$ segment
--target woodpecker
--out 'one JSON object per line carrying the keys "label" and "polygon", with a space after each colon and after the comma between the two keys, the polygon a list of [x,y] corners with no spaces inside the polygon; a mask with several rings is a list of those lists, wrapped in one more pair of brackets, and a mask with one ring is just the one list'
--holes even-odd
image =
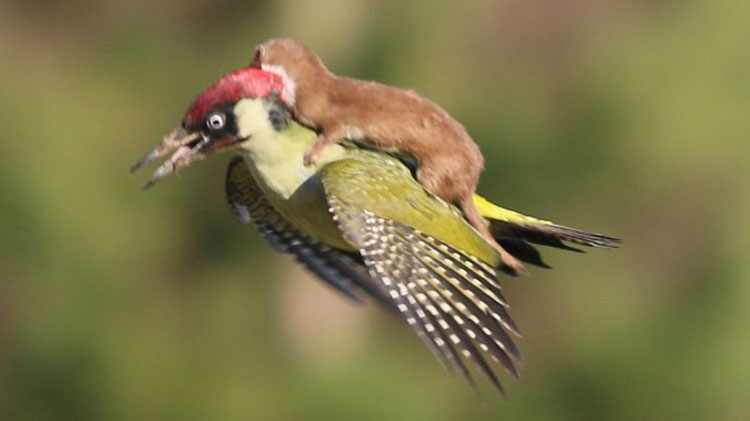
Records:
{"label": "woodpecker", "polygon": [[504,249],[494,238],[476,206],[473,197],[484,163],[481,151],[462,125],[436,104],[413,91],[373,82],[338,76],[331,73],[316,54],[308,46],[289,38],[273,38],[257,46],[251,65],[279,75],[284,81],[286,103],[294,112],[296,118],[308,126],[319,131],[319,135],[304,155],[306,165],[314,162],[329,145],[346,139],[366,142],[379,149],[406,154],[417,162],[416,178],[429,192],[460,207],[466,218],[500,254],[505,269],[512,273],[528,273],[522,263]]}
{"label": "woodpecker", "polygon": [[[502,395],[504,391],[493,366],[498,365],[517,378],[517,365],[523,358],[512,337],[522,334],[508,312],[508,304],[501,290],[498,271],[501,261],[498,252],[467,222],[459,208],[432,195],[415,179],[413,164],[395,155],[369,148],[348,140],[327,146],[313,165],[304,166],[303,155],[315,141],[317,134],[295,121],[284,100],[284,82],[280,75],[249,66],[224,76],[200,94],[190,106],[180,126],[134,166],[131,171],[172,153],[143,186],[147,188],[175,170],[222,151],[235,150],[239,155],[229,165],[225,185],[229,206],[242,223],[253,224],[276,251],[293,254],[300,263],[353,301],[361,301],[363,292],[401,316],[448,369],[457,369],[475,386],[468,362],[472,361]],[[609,236],[577,230],[501,208],[475,194],[473,201],[488,221],[493,237],[518,259],[537,266],[547,267],[534,244],[579,251],[566,243],[603,248],[616,247],[620,240]]]}

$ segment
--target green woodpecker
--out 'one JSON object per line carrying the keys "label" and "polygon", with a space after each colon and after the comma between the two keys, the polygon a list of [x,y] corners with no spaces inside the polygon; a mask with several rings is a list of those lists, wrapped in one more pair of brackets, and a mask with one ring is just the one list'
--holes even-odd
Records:
{"label": "green woodpecker", "polygon": [[[188,110],[180,127],[164,138],[163,142],[134,166],[133,170],[172,152],[146,184],[145,188],[179,168],[223,150],[235,150],[240,154],[229,166],[226,182],[227,197],[232,210],[243,223],[252,223],[277,251],[293,254],[299,262],[351,299],[359,301],[362,290],[403,317],[447,368],[457,368],[474,385],[466,359],[473,361],[499,391],[503,390],[490,362],[497,363],[512,375],[518,377],[516,365],[523,358],[510,336],[521,332],[510,316],[498,278],[500,255],[464,218],[460,210],[426,191],[414,177],[415,167],[395,156],[345,141],[328,146],[312,166],[303,165],[303,156],[316,138],[316,133],[298,124],[284,105],[284,81],[278,75],[255,68],[242,68],[223,77],[197,97]],[[575,251],[565,241],[586,246],[615,247],[619,239],[565,227],[500,208],[477,195],[474,203],[487,220],[494,238],[515,257],[530,264],[547,267],[532,243]]]}

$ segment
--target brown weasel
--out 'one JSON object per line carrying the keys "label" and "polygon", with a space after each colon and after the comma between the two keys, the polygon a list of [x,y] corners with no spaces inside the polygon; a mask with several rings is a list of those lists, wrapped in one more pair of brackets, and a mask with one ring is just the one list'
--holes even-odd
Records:
{"label": "brown weasel", "polygon": [[252,66],[279,74],[284,80],[285,91],[281,96],[301,123],[318,131],[318,137],[304,155],[305,165],[313,164],[327,146],[347,138],[367,142],[382,150],[402,153],[413,157],[417,163],[417,180],[431,193],[460,207],[469,223],[499,252],[503,263],[514,272],[526,273],[524,266],[497,243],[490,233],[486,222],[477,209],[473,197],[484,163],[483,155],[463,126],[436,104],[420,96],[415,92],[378,83],[337,76],[331,73],[313,51],[301,43],[289,38],[275,38],[260,44],[255,50]]}

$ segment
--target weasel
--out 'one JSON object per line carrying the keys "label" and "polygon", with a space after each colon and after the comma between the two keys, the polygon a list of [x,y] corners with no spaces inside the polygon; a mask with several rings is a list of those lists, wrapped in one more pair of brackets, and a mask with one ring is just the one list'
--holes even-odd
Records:
{"label": "weasel", "polygon": [[460,207],[467,221],[499,252],[503,264],[515,273],[526,273],[525,266],[497,243],[472,199],[485,161],[481,152],[464,127],[439,106],[413,91],[373,82],[338,76],[331,73],[316,54],[304,44],[289,38],[274,38],[256,47],[251,65],[280,75],[284,82],[284,92],[280,96],[301,123],[317,131],[318,137],[306,152],[304,158],[306,166],[314,163],[326,147],[344,139],[366,142],[381,150],[409,155],[417,162],[416,178],[428,192]]}

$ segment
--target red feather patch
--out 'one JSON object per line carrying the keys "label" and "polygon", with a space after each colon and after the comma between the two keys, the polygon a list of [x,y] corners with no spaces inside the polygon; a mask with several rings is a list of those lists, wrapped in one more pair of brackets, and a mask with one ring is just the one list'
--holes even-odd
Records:
{"label": "red feather patch", "polygon": [[250,67],[245,67],[224,76],[206,89],[195,99],[188,109],[183,121],[183,126],[187,128],[194,127],[202,121],[208,111],[216,105],[235,102],[243,98],[263,98],[275,93],[279,95],[284,102],[284,91],[283,80],[279,75],[256,68]]}

